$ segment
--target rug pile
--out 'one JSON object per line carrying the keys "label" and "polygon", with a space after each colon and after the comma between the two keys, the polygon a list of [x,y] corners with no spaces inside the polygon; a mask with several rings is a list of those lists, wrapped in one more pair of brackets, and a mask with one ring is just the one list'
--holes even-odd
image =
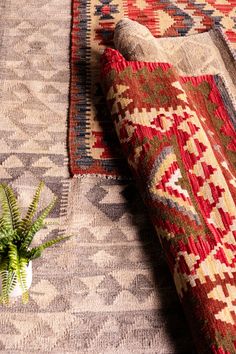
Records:
{"label": "rug pile", "polygon": [[[153,0],[73,0],[71,42],[70,46],[71,3],[60,0],[18,0],[2,0],[0,6],[0,80],[2,89],[0,110],[1,120],[0,179],[10,184],[17,192],[23,209],[27,206],[39,181],[44,180],[46,184],[41,208],[57,195],[58,203],[52,214],[47,231],[39,234],[39,241],[50,239],[59,233],[67,233],[75,235],[71,239],[46,251],[44,256],[33,263],[33,279],[29,303],[24,307],[18,300],[9,307],[1,307],[0,334],[0,350],[4,353],[49,353],[110,354],[114,353],[125,354],[137,353],[194,354],[195,350],[175,288],[161,249],[149,220],[147,212],[133,183],[112,124],[100,83],[100,57],[105,47],[113,45],[113,31],[118,21],[125,16],[146,25],[155,37],[191,35],[209,29],[214,24],[221,24],[229,41],[235,47],[235,11],[232,0],[224,1],[223,5],[210,1],[171,1],[157,2]],[[67,139],[67,114],[69,110],[69,131]],[[68,108],[68,90],[70,95],[70,105]],[[69,77],[69,66],[71,66],[71,81]],[[68,161],[67,140],[69,147],[69,163]],[[69,169],[74,178],[69,179]]]}
{"label": "rug pile", "polygon": [[153,231],[135,188],[128,180],[113,180],[86,176],[69,180],[66,144],[69,76],[70,2],[49,0],[29,1],[22,0],[17,3],[7,0],[0,4],[1,28],[0,63],[1,67],[0,78],[2,90],[0,111],[1,123],[0,180],[10,184],[18,194],[23,211],[28,204],[39,181],[44,180],[46,185],[41,208],[57,195],[58,201],[49,221],[50,225],[38,235],[38,242],[47,240],[59,233],[74,234],[73,238],[47,251],[42,258],[33,262],[33,281],[28,305],[23,305],[18,300],[9,307],[1,307],[0,334],[0,349],[2,353],[94,353],[133,353],[149,351],[154,354],[157,350],[163,353],[192,353],[193,345],[177,295],[161,251],[153,236]]}
{"label": "rug pile", "polygon": [[127,61],[118,51],[108,48],[102,56],[102,72],[104,92],[107,98],[114,124],[123,150],[148,210],[174,279],[177,291],[185,311],[199,353],[235,353],[236,329],[234,306],[236,289],[235,264],[236,178],[236,133],[234,128],[235,110],[225,87],[219,76],[209,75],[182,77],[171,64],[155,62]]}

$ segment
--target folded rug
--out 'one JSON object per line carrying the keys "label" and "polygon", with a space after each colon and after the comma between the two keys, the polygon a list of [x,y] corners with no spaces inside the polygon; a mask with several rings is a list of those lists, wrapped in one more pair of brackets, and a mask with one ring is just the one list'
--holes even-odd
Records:
{"label": "folded rug", "polygon": [[232,96],[236,97],[236,54],[230,43],[226,38],[221,28],[215,28],[203,33],[181,37],[155,38],[146,26],[142,25],[136,21],[125,18],[117,23],[114,34],[114,43],[117,50],[128,60],[133,60],[153,62],[167,62],[174,65],[180,75],[192,75],[196,76],[204,74],[220,74],[224,79]]}
{"label": "folded rug", "polygon": [[235,12],[232,6],[234,0],[227,0],[220,4],[210,0],[201,1],[183,0],[174,1],[170,0],[161,1],[151,0],[146,1],[136,0],[101,0],[83,1],[73,0],[73,20],[71,48],[71,79],[70,102],[70,127],[69,132],[70,166],[72,174],[94,174],[117,175],[125,174],[124,161],[117,144],[117,139],[105,107],[105,103],[103,99],[99,76],[99,66],[100,55],[107,45],[111,46],[113,41],[113,31],[116,23],[125,16],[148,26],[153,35],[157,37],[192,35],[207,30],[215,24],[221,24],[227,37],[232,43],[236,43],[235,26]]}
{"label": "folded rug", "polygon": [[107,49],[103,55],[102,76],[104,80],[104,88],[117,133],[125,155],[137,181],[144,200],[148,208],[157,233],[159,237],[175,282],[176,287],[191,327],[199,353],[235,353],[236,349],[236,266],[236,208],[235,204],[236,188],[235,166],[236,136],[233,124],[235,113],[232,103],[224,85],[218,76],[206,75],[198,77],[180,77],[169,63],[128,62],[115,50]]}

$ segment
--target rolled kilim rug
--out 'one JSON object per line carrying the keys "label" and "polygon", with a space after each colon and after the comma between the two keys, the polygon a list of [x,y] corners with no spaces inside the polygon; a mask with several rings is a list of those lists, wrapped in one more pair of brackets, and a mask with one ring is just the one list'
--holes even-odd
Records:
{"label": "rolled kilim rug", "polygon": [[165,253],[176,287],[194,336],[199,353],[236,353],[236,269],[235,265],[236,255],[236,208],[235,204],[236,188],[236,173],[235,168],[236,156],[235,110],[224,84],[219,76],[208,75],[181,77],[169,63],[127,62],[118,51],[107,49],[103,55],[102,74],[106,96],[114,123],[122,148],[138,184]]}
{"label": "rolled kilim rug", "polygon": [[225,82],[232,97],[235,101],[236,93],[236,54],[234,49],[224,34],[223,30],[219,27],[215,27],[208,31],[202,33],[181,37],[155,38],[146,26],[142,25],[136,21],[125,18],[117,23],[114,33],[114,43],[117,50],[128,60],[134,60],[152,62],[167,62],[173,65],[176,69],[179,75],[185,76],[189,75],[198,76],[203,74],[218,75],[220,74]]}

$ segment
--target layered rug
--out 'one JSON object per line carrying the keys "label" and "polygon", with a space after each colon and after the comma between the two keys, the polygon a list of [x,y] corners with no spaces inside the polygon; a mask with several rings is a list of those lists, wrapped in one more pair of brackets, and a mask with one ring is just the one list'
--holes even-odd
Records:
{"label": "layered rug", "polygon": [[[70,130],[69,135],[70,159],[70,169],[73,174],[86,174],[127,175],[127,169],[120,151],[116,136],[108,114],[105,108],[105,103],[101,92],[99,72],[100,62],[100,55],[106,46],[113,46],[113,31],[116,23],[124,16],[137,21],[147,26],[155,37],[178,36],[187,36],[208,30],[214,25],[220,25],[229,41],[236,47],[236,31],[235,27],[236,11],[234,1],[228,0],[223,2],[219,1],[168,1],[114,0],[103,0],[81,1],[73,0],[73,26],[72,33],[71,68]],[[200,57],[201,48],[195,48],[196,56]]]}
{"label": "layered rug", "polygon": [[169,273],[159,246],[153,237],[153,231],[135,189],[129,182],[88,177],[69,181],[66,149],[69,67],[70,3],[56,0],[20,1],[5,0],[0,3],[0,80],[1,84],[0,127],[0,176],[1,182],[9,183],[17,193],[23,210],[27,207],[36,187],[41,179],[46,185],[42,198],[41,208],[57,195],[58,202],[52,213],[48,229],[40,232],[35,240],[36,244],[54,237],[59,233],[74,234],[73,238],[46,251],[42,257],[33,262],[33,281],[28,305],[22,305],[19,298],[9,307],[1,307],[0,334],[0,352],[5,353],[95,353],[153,353],[194,353],[190,335]]}

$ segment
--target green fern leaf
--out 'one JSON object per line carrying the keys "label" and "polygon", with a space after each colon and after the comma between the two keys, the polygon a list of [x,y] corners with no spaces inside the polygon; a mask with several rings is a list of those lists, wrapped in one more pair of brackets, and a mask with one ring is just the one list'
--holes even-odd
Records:
{"label": "green fern leaf", "polygon": [[29,299],[29,294],[28,290],[26,291],[22,294],[22,303],[24,304],[28,303]]}
{"label": "green fern leaf", "polygon": [[24,304],[28,302],[28,297],[27,280],[27,270],[28,259],[22,258],[21,257],[19,262],[20,264],[20,278],[18,281],[21,287],[23,293],[22,294],[22,301]]}
{"label": "green fern leaf", "polygon": [[17,283],[17,277],[15,273],[16,272],[12,272],[11,277],[9,283],[9,288],[8,293],[10,294],[14,289]]}
{"label": "green fern leaf", "polygon": [[28,300],[27,277],[26,267],[28,263],[28,259],[19,256],[16,245],[10,243],[9,248],[9,259],[5,258],[5,259],[1,261],[0,270],[0,274],[2,281],[2,291],[0,299],[0,302],[7,304],[9,303],[9,297],[11,293],[14,289],[17,283],[17,281],[22,290],[22,302],[27,304]]}
{"label": "green fern leaf", "polygon": [[47,248],[51,247],[53,245],[62,241],[70,238],[72,236],[60,236],[62,237],[58,237],[54,239],[48,241],[40,245],[39,247],[41,250],[42,251]]}
{"label": "green fern leaf", "polygon": [[37,219],[33,223],[25,236],[24,240],[20,248],[20,250],[27,249],[30,245],[32,241],[35,234],[43,227],[45,218],[46,218],[52,209],[55,204],[56,200],[55,198],[44,210]]}
{"label": "green fern leaf", "polygon": [[40,198],[41,192],[44,186],[44,182],[41,181],[35,192],[33,199],[29,206],[26,214],[24,218],[21,220],[18,231],[20,235],[24,237],[24,236],[29,230],[32,223],[33,218],[37,210],[38,205]]}
{"label": "green fern leaf", "polygon": [[5,229],[11,229],[15,230],[19,227],[20,223],[20,213],[16,197],[11,187],[6,185],[6,184],[1,183],[3,184],[0,184],[0,200],[2,208],[2,211],[1,222]]}
{"label": "green fern leaf", "polygon": [[8,294],[9,297],[10,294],[14,289],[17,283],[17,277],[15,272],[11,270],[8,270],[7,273],[7,281],[6,288],[5,292],[6,290],[5,298]]}
{"label": "green fern leaf", "polygon": [[3,257],[5,256],[1,257],[0,268],[0,272],[5,271],[7,268],[8,270],[9,261],[8,257]]}
{"label": "green fern leaf", "polygon": [[8,290],[8,271],[6,270],[2,271],[0,271],[0,273],[2,284],[1,283],[2,288],[1,295],[1,302],[5,304],[8,304],[9,302],[9,294],[7,288]]}
{"label": "green fern leaf", "polygon": [[4,221],[2,217],[0,217],[0,231],[3,227],[4,229]]}
{"label": "green fern leaf", "polygon": [[27,284],[26,279],[27,275],[26,270],[26,266],[28,262],[28,259],[19,256],[18,250],[16,245],[12,244],[9,244],[9,254],[8,252],[9,258],[9,271],[13,270],[16,275],[18,283],[19,284],[21,288],[23,293],[27,292]]}
{"label": "green fern leaf", "polygon": [[29,253],[29,260],[32,260],[40,257],[42,253],[42,251],[38,248],[40,247],[36,247],[32,249],[31,250]]}
{"label": "green fern leaf", "polygon": [[32,249],[30,252],[30,259],[34,259],[40,257],[44,249],[48,248],[54,245],[55,244],[67,239],[68,239],[72,236],[62,236],[48,241],[44,243],[37,247],[33,248]]}
{"label": "green fern leaf", "polygon": [[10,242],[8,246],[9,248],[9,253],[8,251],[9,261],[9,268],[10,270],[14,270],[17,273],[19,270],[19,264],[18,253],[17,246],[15,244],[11,243]]}
{"label": "green fern leaf", "polygon": [[14,235],[14,231],[11,229],[5,227],[5,224],[2,218],[0,218],[0,248],[4,243],[4,245],[13,239]]}
{"label": "green fern leaf", "polygon": [[0,301],[5,304],[9,304],[9,295],[10,293],[14,288],[16,284],[16,276],[14,272],[15,271],[10,270],[9,267],[9,260],[6,256],[5,258],[1,259],[0,268],[0,274],[2,282],[2,290],[1,294]]}

